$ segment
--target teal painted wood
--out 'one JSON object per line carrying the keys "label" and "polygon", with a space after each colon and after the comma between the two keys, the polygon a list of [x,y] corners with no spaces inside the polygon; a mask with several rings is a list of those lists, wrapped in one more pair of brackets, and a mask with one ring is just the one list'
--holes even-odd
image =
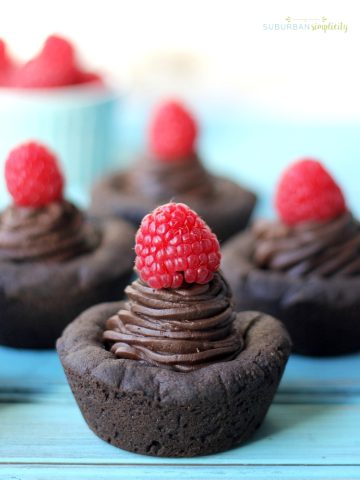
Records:
{"label": "teal painted wood", "polygon": [[358,431],[360,423],[360,354],[333,359],[312,359],[293,356],[290,360],[278,393],[263,425],[250,442],[239,448],[216,455],[191,459],[160,459],[133,454],[115,448],[98,439],[87,427],[81,416],[67,384],[55,352],[31,352],[0,348],[0,479],[88,479],[99,478],[176,479],[255,478],[360,478],[360,437]]}
{"label": "teal painted wood", "polygon": [[334,479],[353,480],[360,478],[360,467],[356,466],[337,467],[319,466],[300,466],[290,469],[285,466],[228,466],[224,467],[214,466],[172,466],[162,465],[161,467],[148,465],[141,468],[130,466],[115,466],[101,465],[91,466],[81,465],[67,466],[23,465],[14,467],[9,465],[1,468],[0,473],[1,480],[78,480],[117,480],[121,479],[132,480],[176,480],[180,479],[189,480],[232,480],[245,479],[249,480],[266,479],[283,479],[306,480],[310,478],[318,480],[330,480]]}
{"label": "teal painted wood", "polygon": [[184,460],[147,457],[123,451],[109,445],[97,438],[87,427],[70,395],[67,402],[52,401],[52,395],[50,392],[48,400],[13,403],[2,403],[0,411],[0,458],[3,463],[78,463],[95,464],[99,463],[112,464],[183,464],[250,465],[254,464],[289,465],[304,465],[308,464],[325,465],[360,465],[360,441],[358,430],[360,423],[360,404],[349,405],[273,404],[263,425],[250,441],[241,447],[215,455]]}

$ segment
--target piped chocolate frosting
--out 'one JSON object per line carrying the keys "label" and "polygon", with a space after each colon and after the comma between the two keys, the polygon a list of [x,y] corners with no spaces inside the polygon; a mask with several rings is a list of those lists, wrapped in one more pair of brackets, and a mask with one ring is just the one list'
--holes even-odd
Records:
{"label": "piped chocolate frosting", "polygon": [[0,261],[24,262],[41,261],[65,261],[94,249],[100,241],[98,232],[93,229],[84,219],[83,214],[72,204],[66,201],[58,201],[41,208],[23,207],[12,205],[2,212],[0,216]]}
{"label": "piped chocolate frosting", "polygon": [[312,274],[324,277],[330,277],[334,275],[351,276],[360,274],[360,224],[355,220],[349,211],[328,222],[306,222],[290,227],[280,222],[260,221],[255,224],[253,228],[256,239],[253,256],[254,262],[259,268],[282,272],[286,272],[291,275],[298,276]]}
{"label": "piped chocolate frosting", "polygon": [[111,350],[117,357],[145,361],[153,365],[162,366],[184,372],[194,370],[215,362],[232,360],[243,349],[243,337],[234,329],[233,324],[236,314],[233,309],[231,293],[228,285],[220,273],[216,273],[212,281],[206,285],[186,284],[177,289],[152,289],[138,279],[125,289],[128,299],[126,308],[107,320],[103,339],[111,345]]}
{"label": "piped chocolate frosting", "polygon": [[149,197],[159,201],[163,200],[167,201],[176,195],[185,194],[196,197],[210,197],[214,192],[214,186],[212,178],[207,171],[196,154],[187,158],[177,160],[165,161],[150,157],[141,158],[128,172],[124,187],[133,191],[139,191]]}

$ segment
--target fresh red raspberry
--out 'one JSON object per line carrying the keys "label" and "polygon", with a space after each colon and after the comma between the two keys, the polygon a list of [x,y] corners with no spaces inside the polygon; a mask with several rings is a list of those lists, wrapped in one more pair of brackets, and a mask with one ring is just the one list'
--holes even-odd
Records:
{"label": "fresh red raspberry", "polygon": [[219,244],[215,235],[201,218],[185,204],[177,203],[168,203],[157,208],[152,212],[145,216],[136,235],[135,251],[136,255],[135,265],[141,279],[151,287],[155,289],[166,288],[178,288],[184,283],[192,283],[205,284],[209,282],[219,267],[221,258]]}
{"label": "fresh red raspberry", "polygon": [[151,151],[160,160],[169,161],[189,157],[194,151],[194,146],[197,134],[197,124],[191,113],[180,103],[176,101],[169,101],[160,105],[155,111],[149,126],[149,147]]}
{"label": "fresh red raspberry", "polygon": [[11,151],[5,163],[5,176],[7,187],[16,205],[32,207],[40,207],[61,199],[63,191],[63,177],[58,165],[57,160],[55,155],[42,145],[34,142],[30,142],[19,146]]}
{"label": "fresh red raspberry", "polygon": [[73,47],[71,43],[65,39],[55,35],[51,35],[46,41],[41,52],[33,59],[23,65],[18,71],[14,79],[14,86],[22,88],[45,88],[66,86],[75,83],[77,71],[75,63],[75,56]]}
{"label": "fresh red raspberry", "polygon": [[334,218],[342,214],[346,209],[346,203],[342,192],[334,180],[319,161],[311,159],[305,158],[294,163],[287,168],[280,179],[275,198],[275,204],[280,217],[287,225],[294,225],[302,222],[313,221],[326,221]]}

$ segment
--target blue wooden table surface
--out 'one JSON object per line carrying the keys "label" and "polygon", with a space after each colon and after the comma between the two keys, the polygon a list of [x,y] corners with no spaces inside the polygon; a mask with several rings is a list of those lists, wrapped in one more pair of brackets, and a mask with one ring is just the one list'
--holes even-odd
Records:
{"label": "blue wooden table surface", "polygon": [[[70,392],[55,352],[40,352],[18,351],[0,347],[0,479],[34,480],[151,479],[250,479],[272,478],[287,479],[360,479],[360,354],[332,359],[314,359],[291,356],[281,385],[264,423],[253,438],[241,447],[216,455],[191,459],[166,459],[141,456],[116,449],[97,438],[87,427]],[[212,168],[243,180],[262,194],[258,212],[269,215],[273,186],[281,169],[292,159],[305,154],[315,155],[326,160],[346,190],[350,205],[356,213],[360,212],[358,197],[359,158],[358,125],[323,125],[301,124],[257,116],[243,110],[231,124],[222,122],[228,115],[203,115],[208,121],[201,145],[206,163]],[[130,153],[138,148],[140,126],[138,120],[143,114],[127,116],[125,111],[123,130],[128,132],[122,149]],[[74,196],[85,203],[88,195],[75,189]]]}
{"label": "blue wooden table surface", "polygon": [[360,479],[360,354],[334,359],[313,359],[292,355],[279,390],[263,425],[251,440],[239,448],[215,455],[190,459],[168,459],[147,457],[122,451],[98,439],[87,427],[71,394],[55,352],[33,352],[0,348],[0,479],[58,480],[75,479],[183,479],[293,478],[298,479],[323,478]]}

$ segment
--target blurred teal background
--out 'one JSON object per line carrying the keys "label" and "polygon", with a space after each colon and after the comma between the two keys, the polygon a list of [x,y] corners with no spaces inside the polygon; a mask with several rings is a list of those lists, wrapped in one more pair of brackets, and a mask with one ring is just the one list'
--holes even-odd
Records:
{"label": "blurred teal background", "polygon": [[[245,101],[234,106],[229,103],[201,102],[194,101],[191,105],[198,116],[201,128],[199,148],[203,160],[211,171],[231,177],[252,188],[260,195],[256,215],[273,216],[272,199],[275,186],[280,174],[289,163],[301,157],[310,156],[321,160],[333,174],[345,193],[349,206],[357,216],[360,216],[360,153],[359,132],[360,122],[352,121],[330,121],[316,119],[312,120],[277,114],[276,112],[249,105]],[[121,168],[130,163],[141,149],[146,149],[146,123],[152,104],[129,99],[123,103],[118,127],[120,148],[116,166]]]}
{"label": "blurred teal background", "polygon": [[[249,102],[245,99],[234,102],[200,98],[188,98],[187,103],[198,118],[200,132],[198,148],[203,161],[212,171],[235,179],[258,193],[259,201],[255,215],[273,216],[272,201],[275,186],[280,174],[289,163],[301,157],[308,156],[320,159],[333,174],[343,189],[350,207],[356,215],[360,216],[359,180],[360,172],[360,145],[358,139],[360,123],[353,119],[335,121],[333,115],[328,121],[324,118],[307,118],[278,112]],[[0,119],[0,128],[3,134],[0,144],[2,159],[16,143],[32,138],[41,139],[57,152],[66,172],[68,196],[83,207],[87,206],[92,182],[110,170],[125,168],[146,148],[146,128],[149,115],[158,98],[136,96],[130,94],[117,96],[112,92],[106,92],[102,95],[65,96],[42,103],[39,95],[33,99],[20,102],[15,110],[7,110],[2,104]],[[1,182],[0,202],[3,207],[9,200],[5,194],[5,185]],[[36,122],[30,121],[34,115],[38,117]]]}
{"label": "blurred teal background", "polygon": [[[79,150],[75,141],[74,155],[67,155],[65,148],[59,150],[68,169],[68,188],[71,196],[86,206],[90,179],[108,169],[125,166],[144,143],[143,129],[150,107],[163,96],[180,96],[198,113],[202,129],[200,149],[206,164],[213,170],[235,178],[257,191],[261,197],[257,214],[270,215],[272,193],[279,174],[288,163],[304,155],[317,157],[327,165],[343,188],[351,208],[360,215],[357,180],[360,172],[358,134],[360,124],[359,69],[356,61],[360,36],[357,19],[359,10],[354,2],[331,3],[324,0],[295,2],[290,3],[286,0],[242,2],[229,0],[211,2],[183,0],[179,2],[134,0],[105,0],[99,2],[77,2],[66,0],[57,2],[11,0],[2,11],[2,35],[14,57],[22,60],[30,58],[38,51],[48,34],[57,33],[69,38],[74,44],[83,65],[100,72],[121,96],[115,145],[103,141],[108,135],[103,114],[99,109],[96,122],[85,112],[82,118],[87,125],[82,136],[83,148]],[[264,25],[282,24],[290,17],[304,23],[324,17],[331,23],[345,22],[348,27],[346,32],[322,32],[264,29]],[[43,139],[56,144],[65,131],[75,133],[76,116],[61,116],[62,129],[57,128],[50,122]],[[1,144],[9,145],[12,141],[6,127],[12,120],[7,114],[0,126]],[[0,180],[0,199],[5,194]],[[28,123],[31,132],[37,132],[34,125]]]}

